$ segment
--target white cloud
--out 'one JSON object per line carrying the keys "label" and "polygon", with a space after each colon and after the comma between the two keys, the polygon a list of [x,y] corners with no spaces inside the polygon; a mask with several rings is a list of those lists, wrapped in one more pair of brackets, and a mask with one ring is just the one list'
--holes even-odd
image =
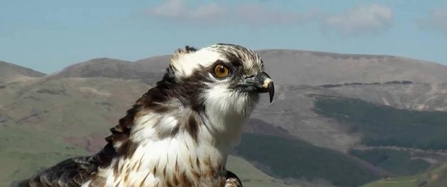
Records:
{"label": "white cloud", "polygon": [[186,5],[186,0],[164,0],[164,2],[159,6],[148,10],[148,14],[155,17],[175,20],[203,22],[204,21],[213,21],[218,20],[224,17],[225,13],[227,12],[226,8],[214,3],[201,5],[193,9],[188,8]]}
{"label": "white cloud", "polygon": [[159,6],[149,10],[149,14],[156,16],[163,17],[171,18],[175,18],[181,16],[185,13],[185,9],[183,0],[167,0]]}
{"label": "white cloud", "polygon": [[425,18],[417,20],[418,27],[432,29],[447,35],[447,7],[443,7],[433,10],[430,14],[430,15]]}
{"label": "white cloud", "polygon": [[209,4],[198,7],[195,11],[191,12],[190,13],[190,17],[197,19],[199,19],[205,17],[214,17],[215,19],[216,15],[218,17],[222,16],[227,12],[226,8],[219,7],[219,5],[215,4]]}
{"label": "white cloud", "polygon": [[300,24],[305,23],[309,21],[317,19],[320,15],[320,11],[316,10],[313,10],[301,13],[296,11],[283,11],[269,8],[264,5],[260,4],[248,4],[240,7],[236,10],[236,14],[240,20],[247,24],[260,26],[261,25],[294,24]]}
{"label": "white cloud", "polygon": [[[200,23],[204,21],[212,21],[221,20],[230,21],[234,23],[240,23],[254,26],[278,24],[291,24],[300,23],[308,20],[310,16],[306,13],[302,14],[298,12],[290,12],[277,10],[266,7],[259,3],[255,3],[242,5],[236,8],[232,8],[214,3],[208,4],[203,4],[193,8],[187,7],[186,0],[165,0],[162,4],[149,10],[149,15],[159,18],[174,20],[188,21],[196,23]],[[217,24],[222,22],[213,22]]]}
{"label": "white cloud", "polygon": [[377,33],[382,32],[388,30],[391,26],[393,22],[393,11],[388,7],[376,4],[374,5],[364,6],[360,6],[354,9],[351,9],[339,14],[328,15],[324,17],[323,24],[328,28],[330,28],[345,35],[348,35],[364,33]]}
{"label": "white cloud", "polygon": [[379,33],[387,30],[392,25],[393,19],[393,11],[388,7],[376,4],[367,6],[361,6],[336,14],[331,14],[325,13],[317,9],[302,12],[296,11],[287,11],[275,9],[271,7],[267,7],[264,3],[255,3],[247,4],[236,7],[230,7],[221,5],[214,3],[200,5],[192,8],[186,6],[186,0],[165,0],[161,5],[149,10],[149,15],[159,18],[192,22],[195,23],[207,23],[220,24],[224,21],[252,26],[293,25],[303,24],[311,22],[320,24],[324,30],[331,30],[344,35],[353,35],[365,33]]}

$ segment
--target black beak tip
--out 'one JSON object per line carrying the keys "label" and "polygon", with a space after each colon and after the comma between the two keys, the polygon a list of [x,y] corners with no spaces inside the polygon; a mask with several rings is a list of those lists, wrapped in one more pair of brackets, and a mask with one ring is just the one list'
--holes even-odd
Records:
{"label": "black beak tip", "polygon": [[270,82],[268,85],[268,89],[270,101],[270,103],[272,103],[275,91],[274,85],[273,82]]}

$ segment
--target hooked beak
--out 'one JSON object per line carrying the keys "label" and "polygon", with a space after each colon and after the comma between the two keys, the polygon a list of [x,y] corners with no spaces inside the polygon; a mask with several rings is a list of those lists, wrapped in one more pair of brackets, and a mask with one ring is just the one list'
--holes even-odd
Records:
{"label": "hooked beak", "polygon": [[274,88],[274,84],[272,80],[268,74],[264,72],[261,73],[254,77],[245,78],[238,86],[242,91],[251,92],[264,93],[268,92],[269,93],[270,103],[272,102],[274,95],[275,90]]}

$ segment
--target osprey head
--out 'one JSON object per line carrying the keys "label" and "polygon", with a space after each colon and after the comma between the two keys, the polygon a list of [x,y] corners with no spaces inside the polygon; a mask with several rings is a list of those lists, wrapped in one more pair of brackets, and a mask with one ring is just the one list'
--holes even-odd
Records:
{"label": "osprey head", "polygon": [[242,46],[231,44],[218,43],[201,49],[196,49],[188,46],[184,49],[180,49],[176,51],[171,60],[170,69],[176,82],[180,84],[190,85],[190,89],[196,90],[190,96],[198,94],[197,100],[192,102],[200,103],[207,108],[211,108],[215,111],[233,111],[246,117],[251,113],[259,99],[259,94],[268,92],[270,97],[271,103],[274,95],[274,84],[270,77],[264,70],[263,62],[259,55],[253,51]]}

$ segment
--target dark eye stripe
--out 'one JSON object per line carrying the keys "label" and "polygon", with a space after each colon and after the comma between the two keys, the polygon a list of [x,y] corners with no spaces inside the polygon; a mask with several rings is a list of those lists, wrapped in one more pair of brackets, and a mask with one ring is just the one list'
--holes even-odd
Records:
{"label": "dark eye stripe", "polygon": [[241,61],[237,60],[233,60],[235,61],[231,61],[232,66],[235,67],[239,67],[243,65]]}
{"label": "dark eye stripe", "polygon": [[230,63],[227,63],[221,60],[217,60],[213,65],[212,67],[213,67],[217,64],[223,64],[230,68],[231,69],[237,68],[243,65],[238,59],[234,59],[236,60],[230,60]]}
{"label": "dark eye stripe", "polygon": [[229,60],[232,66],[234,67],[238,67],[243,66],[243,64],[240,59],[241,58],[238,58],[235,56],[231,57],[230,56]]}

